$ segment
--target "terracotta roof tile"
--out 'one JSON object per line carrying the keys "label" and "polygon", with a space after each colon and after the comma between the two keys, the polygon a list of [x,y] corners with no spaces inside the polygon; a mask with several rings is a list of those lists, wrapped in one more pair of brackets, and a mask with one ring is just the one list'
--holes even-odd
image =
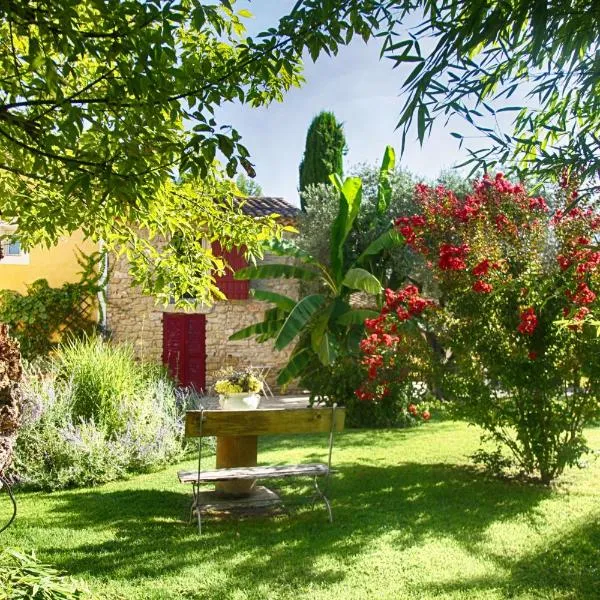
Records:
{"label": "terracotta roof tile", "polygon": [[256,217],[266,216],[275,213],[286,219],[294,219],[298,216],[300,209],[290,204],[280,197],[255,196],[253,197],[240,198],[239,200],[242,204],[242,209],[245,214]]}

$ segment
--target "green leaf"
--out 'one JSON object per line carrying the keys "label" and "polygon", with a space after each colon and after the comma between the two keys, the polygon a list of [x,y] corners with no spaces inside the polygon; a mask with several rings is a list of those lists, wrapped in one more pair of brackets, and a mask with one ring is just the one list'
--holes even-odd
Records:
{"label": "green leaf", "polygon": [[266,334],[270,337],[274,337],[280,329],[284,322],[283,320],[275,321],[277,320],[269,320],[250,325],[232,334],[228,339],[231,341],[236,341],[259,335],[263,336]]}
{"label": "green leaf", "polygon": [[375,256],[379,254],[384,250],[388,250],[394,247],[400,246],[404,244],[404,239],[402,235],[391,227],[389,230],[385,232],[373,241],[363,252],[357,259],[357,264],[361,264],[366,259],[371,256]]}
{"label": "green leaf", "polygon": [[332,364],[335,360],[337,356],[337,346],[329,332],[325,332],[322,337],[319,345],[317,351],[317,355],[320,361],[323,365],[328,366]]}
{"label": "green leaf", "polygon": [[327,299],[321,293],[307,296],[298,302],[288,316],[277,337],[274,345],[277,350],[281,350],[291,343],[304,329],[314,314],[322,307]]}
{"label": "green leaf", "polygon": [[393,170],[395,165],[395,152],[392,146],[387,146],[384,155],[379,173],[377,210],[379,214],[383,214],[388,208],[391,201],[391,197],[392,191],[390,179],[390,174]]}
{"label": "green leaf", "polygon": [[311,362],[311,355],[307,347],[302,349],[302,350],[294,354],[283,369],[278,373],[277,382],[280,385],[284,385],[293,379],[301,375],[302,373]]}
{"label": "green leaf", "polygon": [[313,281],[319,278],[319,273],[315,271],[296,265],[278,264],[267,264],[265,265],[250,266],[238,270],[235,274],[235,278],[244,280],[257,279],[273,279],[277,278],[298,279],[305,281]]}
{"label": "green leaf", "polygon": [[342,284],[349,288],[364,291],[370,294],[377,294],[381,292],[382,288],[381,284],[375,276],[363,268],[352,268],[347,271]]}
{"label": "green leaf", "polygon": [[296,306],[296,301],[290,297],[268,290],[253,289],[251,292],[251,296],[258,300],[274,303],[279,308],[287,312],[291,311]]}
{"label": "green leaf", "polygon": [[342,184],[340,177],[336,174],[331,176],[330,179],[339,192],[339,204],[338,213],[332,226],[331,233],[330,247],[331,255],[331,266],[335,280],[339,282],[343,277],[344,244],[357,216],[362,200],[362,182],[360,178],[356,177],[347,178]]}
{"label": "green leaf", "polygon": [[376,318],[379,314],[377,311],[368,309],[353,309],[341,315],[337,320],[337,323],[341,325],[362,325],[366,319]]}

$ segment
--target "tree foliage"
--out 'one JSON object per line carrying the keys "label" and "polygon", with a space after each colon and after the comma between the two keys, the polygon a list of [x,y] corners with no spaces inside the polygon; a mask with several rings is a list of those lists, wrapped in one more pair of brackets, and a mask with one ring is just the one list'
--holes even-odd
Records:
{"label": "tree foliage", "polygon": [[[186,293],[209,302],[216,288],[210,272],[222,266],[203,245],[198,232],[227,246],[244,244],[251,255],[259,251],[261,243],[275,231],[272,219],[248,219],[236,209],[231,199],[235,190],[230,180],[241,167],[251,177],[255,172],[239,133],[230,124],[218,122],[213,114],[223,102],[237,101],[257,107],[282,98],[287,89],[301,84],[301,55],[307,50],[314,61],[322,52],[335,53],[356,34],[368,40],[386,14],[376,3],[360,0],[323,2],[302,0],[274,27],[252,39],[246,34],[242,20],[251,15],[245,10],[236,11],[230,0],[209,4],[196,0],[130,0],[103,2],[92,0],[49,0],[42,2],[6,1],[0,7],[0,155],[0,185],[2,220],[17,222],[23,244],[55,244],[60,235],[80,228],[93,239],[104,239],[109,249],[127,254],[135,282],[164,299]],[[154,242],[176,233],[185,241],[186,256],[168,248],[157,248]]]}
{"label": "tree foliage", "polygon": [[[299,169],[299,188],[302,193],[309,185],[322,184],[328,184],[330,175],[335,173],[343,177],[343,156],[346,151],[346,143],[342,124],[338,122],[332,112],[323,111],[314,117],[308,129],[304,154]],[[306,211],[305,196],[301,195],[301,208]]]}
{"label": "tree foliage", "polygon": [[586,449],[582,428],[600,416],[599,392],[600,386],[598,291],[600,284],[600,253],[595,242],[600,228],[600,215],[591,209],[571,208],[573,189],[562,192],[562,207],[553,215],[542,197],[532,197],[522,184],[512,184],[500,173],[493,179],[487,176],[476,183],[472,194],[461,200],[444,187],[417,186],[418,212],[400,216],[395,224],[408,245],[427,258],[427,265],[439,287],[436,301],[420,297],[418,288],[412,285],[398,291],[386,290],[386,302],[378,318],[365,322],[369,335],[361,344],[369,374],[357,394],[366,401],[394,391],[394,386],[407,380],[426,381],[456,403],[461,416],[482,427],[493,440],[509,450],[518,468],[529,475],[538,475],[545,484],[559,475],[567,465],[574,465]]}
{"label": "tree foliage", "polygon": [[[437,119],[447,122],[449,116],[458,115],[474,128],[475,137],[487,136],[485,148],[469,148],[470,162],[474,168],[513,164],[521,177],[534,172],[537,179],[554,179],[565,170],[575,173],[583,180],[587,180],[590,193],[598,189],[600,168],[600,91],[598,73],[600,30],[600,4],[595,0],[582,0],[566,3],[561,0],[515,0],[510,2],[483,0],[415,0],[394,3],[400,10],[394,15],[397,22],[389,32],[382,33],[385,43],[382,53],[399,65],[410,63],[414,67],[402,86],[406,99],[398,125],[402,130],[404,142],[414,125],[421,144]],[[512,133],[505,131],[496,120],[503,112],[514,116]],[[414,27],[399,27],[415,14],[420,20]],[[456,137],[470,145],[469,137],[455,132]]]}
{"label": "tree foliage", "polygon": [[252,197],[259,196],[263,196],[263,191],[261,186],[255,180],[250,178],[244,174],[240,173],[235,180],[236,186],[241,193],[245,196]]}
{"label": "tree foliage", "polygon": [[[350,174],[362,180],[362,200],[360,209],[345,246],[345,267],[349,268],[372,243],[390,229],[390,224],[397,215],[410,213],[416,210],[414,187],[418,180],[416,176],[397,165],[388,171],[388,179],[390,190],[390,200],[386,210],[378,210],[380,167],[373,164],[359,164],[351,169]],[[324,263],[329,265],[329,232],[338,208],[338,197],[334,186],[321,184],[308,187],[300,196],[305,198],[306,211],[300,214],[296,244]],[[369,270],[377,276],[385,287],[397,287],[409,277],[424,281],[423,260],[404,244],[383,250],[369,261]],[[461,197],[470,192],[470,185],[464,178],[443,172],[435,183],[443,183]]]}
{"label": "tree foliage", "polygon": [[[313,284],[316,288],[303,295],[298,301],[274,292],[254,291],[254,297],[274,305],[265,311],[263,321],[249,326],[233,334],[230,339],[237,340],[255,336],[260,343],[272,339],[275,349],[281,350],[294,343],[291,359],[278,375],[278,384],[283,385],[297,377],[312,390],[311,375],[335,364],[338,357],[356,354],[365,319],[376,314],[373,310],[357,308],[352,305],[351,295],[358,291],[375,298],[382,292],[381,282],[364,267],[370,258],[403,242],[400,234],[385,232],[348,266],[345,257],[346,248],[360,210],[362,198],[362,181],[358,178],[348,178],[342,182],[338,175],[332,175],[331,179],[338,194],[338,209],[329,234],[329,258],[326,264],[291,242],[273,242],[268,245],[271,252],[295,260],[296,264],[269,264],[246,268],[236,272],[236,279],[257,279],[292,278]],[[381,209],[386,210],[390,200],[387,183],[394,164],[394,150],[388,146],[380,172]]]}

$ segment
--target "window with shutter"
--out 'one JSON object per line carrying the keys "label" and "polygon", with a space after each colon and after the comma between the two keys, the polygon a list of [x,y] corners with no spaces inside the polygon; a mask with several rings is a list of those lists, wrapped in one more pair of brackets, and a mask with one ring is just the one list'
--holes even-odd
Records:
{"label": "window with shutter", "polygon": [[247,280],[235,280],[234,273],[238,270],[247,266],[247,262],[244,256],[245,247],[235,248],[229,251],[223,249],[218,241],[212,243],[212,250],[214,255],[223,257],[230,267],[224,275],[216,276],[216,283],[218,287],[228,299],[235,300],[244,300],[248,299],[250,282]]}

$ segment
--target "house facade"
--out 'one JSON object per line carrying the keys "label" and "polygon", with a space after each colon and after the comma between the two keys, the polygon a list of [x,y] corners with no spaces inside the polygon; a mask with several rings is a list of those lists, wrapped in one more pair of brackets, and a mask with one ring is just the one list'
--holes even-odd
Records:
{"label": "house facade", "polygon": [[[227,298],[208,307],[200,306],[187,311],[157,304],[154,298],[146,296],[132,283],[125,257],[120,257],[109,266],[110,276],[106,291],[106,325],[114,342],[131,342],[139,359],[163,362],[181,385],[193,387],[197,390],[208,390],[215,380],[215,372],[228,365],[236,368],[255,367],[265,373],[267,380],[273,386],[278,369],[287,363],[289,352],[275,351],[270,342],[259,344],[253,339],[230,341],[229,336],[238,330],[260,320],[265,309],[265,303],[252,299],[249,291],[253,288],[268,288],[296,298],[298,291],[296,282],[285,280],[252,282],[236,280],[231,272],[217,279],[217,285]],[[280,198],[256,197],[246,199],[243,209],[246,214],[257,217],[277,213],[283,226],[295,224],[299,210]],[[213,247],[213,252],[221,254],[234,270],[247,266],[243,254],[235,249],[231,252],[222,252],[217,242]],[[265,257],[265,262],[273,262],[277,257]]]}
{"label": "house facade", "polygon": [[62,236],[56,245],[50,248],[39,246],[32,248],[28,253],[23,249],[18,241],[9,243],[7,236],[14,234],[16,226],[0,222],[0,237],[6,238],[1,241],[3,257],[0,261],[0,289],[14,290],[20,293],[25,293],[28,286],[38,279],[46,279],[51,287],[59,287],[66,283],[76,282],[80,280],[81,267],[78,261],[80,254],[89,255],[98,251],[98,244],[84,238],[82,232],[78,231],[69,236]]}

